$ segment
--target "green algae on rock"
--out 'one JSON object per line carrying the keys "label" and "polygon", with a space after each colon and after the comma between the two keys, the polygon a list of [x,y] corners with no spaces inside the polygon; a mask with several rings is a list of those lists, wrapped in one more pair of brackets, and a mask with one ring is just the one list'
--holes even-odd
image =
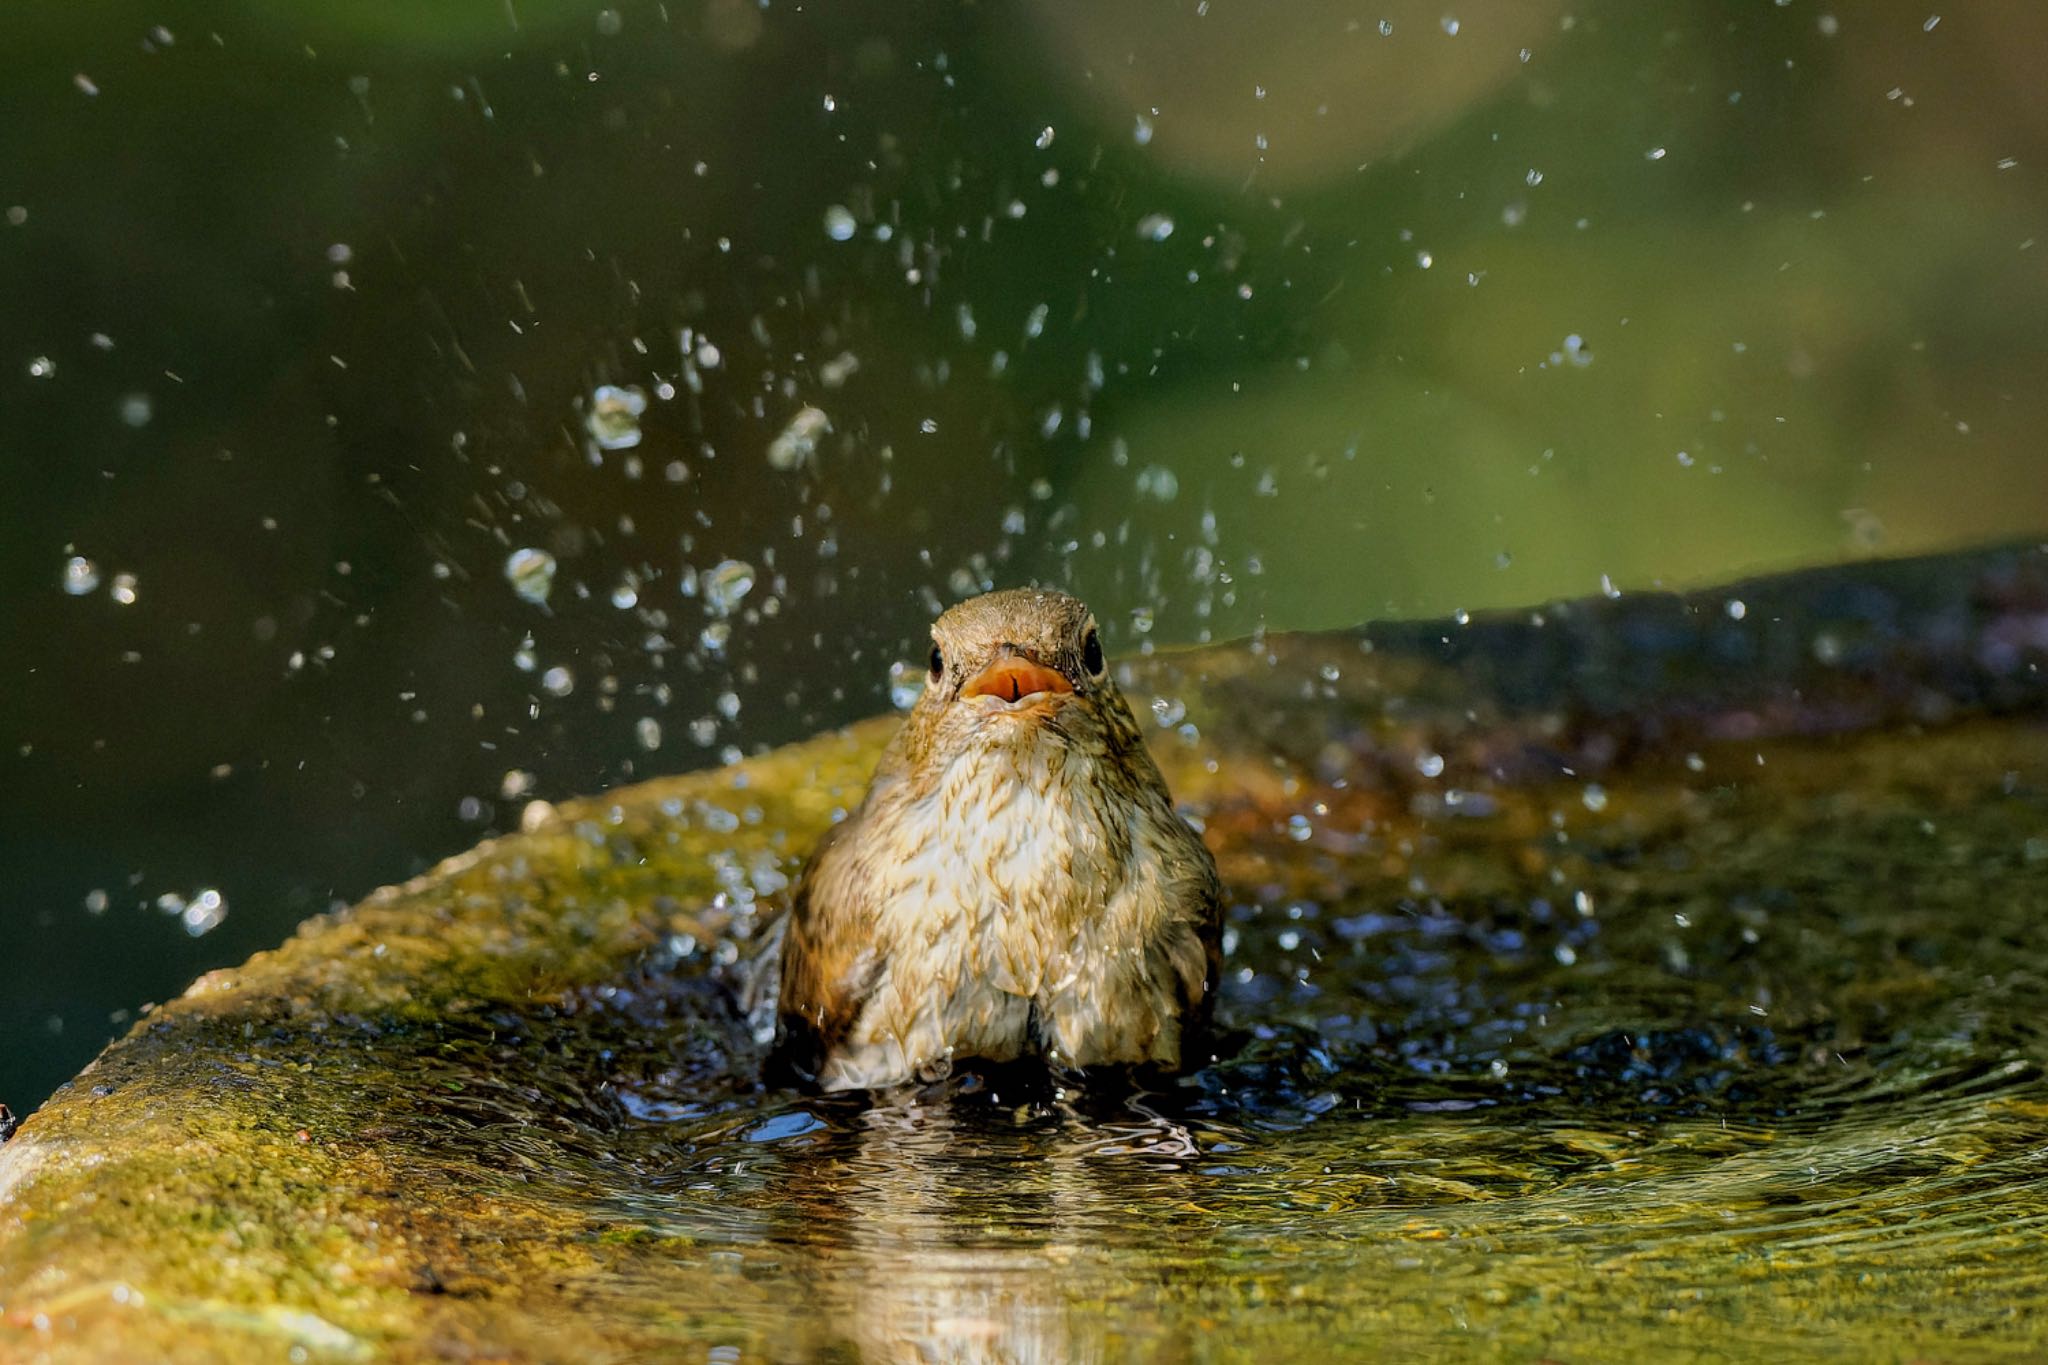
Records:
{"label": "green algae on rock", "polygon": [[152,1013],[0,1146],[0,1352],[64,1359],[642,1358],[732,1346],[748,1358],[1288,1357],[1342,1342],[1391,1352],[1708,1358],[1823,1346],[1872,1357],[2008,1355],[2038,1343],[2048,1296],[2040,1154],[2048,1145],[2039,915],[2048,902],[2048,554],[2021,548],[1806,573],[1692,596],[1599,600],[1482,620],[1279,637],[1135,662],[1124,685],[1154,717],[1161,765],[1220,857],[1231,903],[1222,1057],[1162,1094],[988,1097],[971,1076],[911,1101],[871,1104],[764,1090],[730,971],[812,841],[858,794],[891,721],[879,720],[740,764],[533,811],[528,827],[331,917]]}

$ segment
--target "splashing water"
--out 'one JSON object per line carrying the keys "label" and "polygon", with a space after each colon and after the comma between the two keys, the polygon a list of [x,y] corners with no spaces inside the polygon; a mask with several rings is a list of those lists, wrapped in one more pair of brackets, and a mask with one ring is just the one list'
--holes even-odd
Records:
{"label": "splashing water", "polygon": [[914,664],[898,661],[891,664],[888,671],[888,690],[891,702],[898,710],[908,711],[923,693],[925,685],[925,672]]}
{"label": "splashing water", "polygon": [[545,605],[551,593],[557,569],[555,557],[547,551],[530,547],[515,549],[507,558],[504,567],[505,578],[520,598],[535,605]]}
{"label": "splashing water", "polygon": [[1148,465],[1136,476],[1135,487],[1140,496],[1161,502],[1170,502],[1177,496],[1179,489],[1179,477],[1171,470],[1161,465]]}
{"label": "splashing water", "polygon": [[755,568],[747,561],[728,559],[720,562],[701,575],[699,587],[709,610],[720,616],[731,615],[756,584]]}
{"label": "splashing water", "polygon": [[596,389],[591,397],[586,425],[595,444],[603,450],[622,450],[637,446],[643,441],[639,420],[647,408],[647,395],[638,388],[605,385]]}
{"label": "splashing water", "polygon": [[782,431],[770,443],[767,449],[767,460],[774,469],[788,472],[803,468],[814,460],[819,439],[832,428],[829,417],[819,409],[808,405],[799,409]]}
{"label": "splashing water", "polygon": [[64,563],[61,580],[64,591],[71,596],[85,596],[96,590],[101,581],[99,568],[92,560],[81,556],[74,556]]}

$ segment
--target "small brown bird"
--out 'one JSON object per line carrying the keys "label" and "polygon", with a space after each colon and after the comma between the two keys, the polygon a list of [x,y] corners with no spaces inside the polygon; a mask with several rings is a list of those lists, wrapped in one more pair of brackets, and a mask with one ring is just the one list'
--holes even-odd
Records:
{"label": "small brown bird", "polygon": [[927,688],[884,753],[862,805],[823,838],[798,880],[782,946],[777,1054],[802,1077],[829,1090],[879,1088],[942,1076],[957,1058],[1003,1062],[1036,1055],[1057,1068],[1146,1063],[1174,1070],[1211,1008],[1217,973],[1220,889],[1214,862],[1198,836],[1178,815],[1129,707],[1109,675],[1097,624],[1084,603],[1056,591],[1023,589],[992,593],[955,605],[933,624]]}

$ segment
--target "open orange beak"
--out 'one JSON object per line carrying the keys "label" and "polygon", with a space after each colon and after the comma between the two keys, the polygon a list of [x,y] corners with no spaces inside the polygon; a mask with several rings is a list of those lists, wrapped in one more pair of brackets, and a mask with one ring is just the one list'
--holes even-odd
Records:
{"label": "open orange beak", "polygon": [[1070,694],[1075,689],[1062,673],[1024,658],[1012,656],[1000,659],[983,670],[967,682],[960,695],[965,698],[987,695],[1014,702],[1039,694]]}

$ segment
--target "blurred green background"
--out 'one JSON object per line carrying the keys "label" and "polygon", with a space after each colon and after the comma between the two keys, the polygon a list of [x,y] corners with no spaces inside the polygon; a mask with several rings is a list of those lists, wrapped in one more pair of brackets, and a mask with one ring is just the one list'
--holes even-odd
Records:
{"label": "blurred green background", "polygon": [[[709,763],[886,707],[889,661],[913,656],[930,613],[979,587],[1040,579],[1086,594],[1120,648],[1700,581],[1820,561],[1938,549],[2048,529],[2043,368],[2048,9],[2014,0],[1959,8],[1789,0],[1202,3],[816,6],[737,0],[353,0],[73,5],[11,5],[0,87],[0,1098],[25,1111],[152,1001],[283,936],[293,923],[514,824],[522,802]],[[517,591],[504,566],[516,550],[552,556],[554,579]]]}

